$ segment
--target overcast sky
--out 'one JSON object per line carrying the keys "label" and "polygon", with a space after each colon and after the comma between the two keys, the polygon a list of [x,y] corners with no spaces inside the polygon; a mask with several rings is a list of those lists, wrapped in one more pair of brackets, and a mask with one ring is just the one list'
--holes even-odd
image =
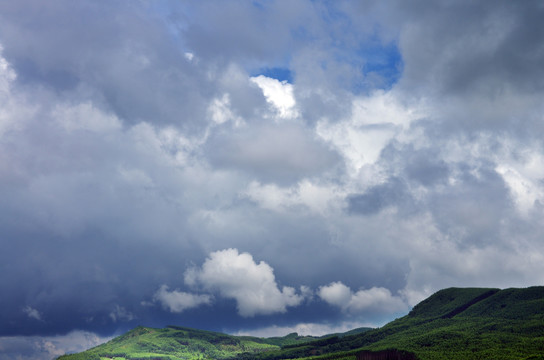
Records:
{"label": "overcast sky", "polygon": [[270,336],[296,332],[316,335],[363,326],[379,326],[408,312],[412,305],[443,287],[524,287],[544,283],[544,4],[539,1],[307,1],[138,1],[8,0],[0,4],[0,359],[50,359],[67,351],[79,351],[140,325],[161,327],[172,324],[231,333]]}

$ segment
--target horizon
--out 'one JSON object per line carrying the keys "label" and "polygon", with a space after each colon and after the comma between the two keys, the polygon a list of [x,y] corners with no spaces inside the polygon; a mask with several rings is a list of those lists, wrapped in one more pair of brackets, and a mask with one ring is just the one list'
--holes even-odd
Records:
{"label": "horizon", "polygon": [[438,290],[451,287],[521,288],[544,285],[544,111],[544,6],[538,2],[404,1],[240,0],[228,1],[49,1],[23,0],[0,2],[0,270],[0,359],[50,359],[63,353],[80,351],[140,325],[160,328],[170,324],[226,333],[285,334],[311,332],[315,335],[386,325]]}

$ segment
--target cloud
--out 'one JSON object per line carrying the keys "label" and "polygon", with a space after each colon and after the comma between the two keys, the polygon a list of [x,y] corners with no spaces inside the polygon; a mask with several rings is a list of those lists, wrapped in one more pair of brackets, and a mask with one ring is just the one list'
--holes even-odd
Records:
{"label": "cloud", "polygon": [[347,321],[336,324],[308,323],[298,323],[292,326],[273,326],[248,330],[237,331],[234,335],[245,336],[270,337],[283,336],[295,332],[302,336],[320,336],[337,333],[345,332],[361,327],[376,327],[375,324],[353,321]]}
{"label": "cloud", "polygon": [[324,286],[319,289],[318,294],[322,299],[329,303],[340,307],[344,307],[348,305],[352,297],[352,292],[347,286],[340,282],[335,282],[328,285],[329,286]]}
{"label": "cloud", "polygon": [[294,288],[285,286],[280,290],[274,276],[273,269],[263,261],[255,263],[252,256],[248,253],[239,253],[237,249],[229,249],[212,252],[201,267],[189,269],[185,274],[185,282],[190,285],[201,285],[208,290],[218,290],[221,296],[235,300],[239,314],[244,317],[251,317],[257,315],[264,315],[287,312],[287,307],[298,306],[303,300],[303,296],[297,295]]}
{"label": "cloud", "polygon": [[[1,5],[0,10],[0,33],[8,35],[2,37],[6,55],[12,63],[20,79],[29,85],[46,83],[47,87],[62,92],[71,92],[66,97],[74,99],[82,96],[103,105],[126,122],[137,123],[143,120],[170,124],[174,123],[191,129],[200,128],[199,121],[193,121],[205,117],[208,97],[201,92],[208,93],[206,77],[201,73],[198,65],[188,61],[183,52],[175,50],[171,45],[170,30],[158,19],[150,15],[154,11],[143,4],[127,4],[104,2],[69,7],[65,1],[59,0],[50,3],[47,9],[41,8],[34,11],[18,11],[35,7],[35,1],[29,0],[18,5]],[[88,20],[84,26],[74,19],[80,16],[86,16]],[[22,23],[33,23],[32,28],[26,27]],[[155,95],[149,96],[150,89]]]}
{"label": "cloud", "polygon": [[111,318],[113,322],[123,321],[127,321],[127,322],[135,319],[136,318],[134,314],[126,310],[123,306],[118,306],[120,305],[116,304],[114,310],[109,313],[109,317]]}
{"label": "cloud", "polygon": [[363,194],[351,195],[348,198],[348,210],[354,213],[358,213],[366,215],[374,214],[390,206],[401,205],[408,200],[409,195],[403,183],[397,179],[392,179],[385,183],[374,186],[369,189]]}
{"label": "cloud", "polygon": [[109,341],[113,337],[101,337],[91,332],[76,330],[64,335],[40,337],[41,336],[0,337],[0,360],[10,360],[14,359],[23,360],[49,360],[65,354],[79,352]]}
{"label": "cloud", "polygon": [[290,187],[281,187],[275,184],[261,184],[257,182],[250,183],[245,193],[248,198],[259,204],[260,207],[278,212],[298,211],[301,206],[313,212],[320,214],[325,214],[333,212],[338,208],[344,204],[339,200],[338,189],[327,186],[320,185],[307,180],[303,180]]}
{"label": "cloud", "polygon": [[209,112],[212,120],[218,124],[222,124],[228,121],[233,121],[237,125],[243,124],[243,119],[233,113],[231,109],[231,103],[230,96],[227,92],[220,98],[214,99],[212,103],[209,108]]}
{"label": "cloud", "polygon": [[[380,301],[395,310],[398,298],[412,304],[444,286],[527,286],[541,283],[544,270],[544,173],[543,156],[542,7],[533,2],[432,2],[261,1],[232,3],[192,1],[166,3],[50,0],[46,6],[36,0],[0,1],[0,201],[1,264],[9,269],[10,277],[1,277],[0,335],[62,334],[78,328],[107,336],[134,323],[159,327],[174,323],[211,329],[288,328],[303,324],[383,323],[397,315],[379,308]],[[169,289],[159,285],[176,283],[190,264],[196,264],[193,288]],[[278,67],[293,75],[291,84],[255,75]],[[208,256],[209,269],[221,269],[223,279],[199,262]],[[182,312],[170,312],[197,303],[201,305]],[[221,266],[221,255],[230,261]]]}
{"label": "cloud", "polygon": [[266,123],[242,127],[228,133],[218,132],[210,137],[206,146],[207,153],[212,164],[220,168],[226,168],[245,172],[262,181],[284,184],[292,183],[305,177],[317,176],[326,172],[335,170],[339,165],[339,158],[337,153],[329,148],[327,144],[307,130],[302,124],[288,123]]}
{"label": "cloud", "polygon": [[375,311],[389,313],[407,310],[407,304],[399,297],[393,296],[388,289],[381,287],[373,287],[369,289],[362,289],[354,293],[349,287],[338,281],[325,286],[320,287],[317,293],[320,298],[330,304],[338,307],[347,312],[354,313],[364,311]]}
{"label": "cloud", "polygon": [[30,318],[40,321],[42,321],[42,316],[39,311],[29,306],[26,306],[23,310],[24,313]]}
{"label": "cloud", "polygon": [[117,130],[121,128],[121,122],[116,116],[109,114],[105,114],[101,111],[97,109],[89,102],[73,106],[59,105],[52,111],[52,117],[67,131],[74,131],[78,130],[106,133]]}
{"label": "cloud", "polygon": [[[403,82],[414,90],[423,87],[430,86],[444,94],[454,93],[460,96],[463,92],[494,93],[494,89],[514,87],[518,91],[539,91],[543,90],[542,73],[542,45],[537,39],[543,34],[543,29],[538,19],[544,11],[541,7],[533,4],[513,4],[507,1],[500,1],[491,8],[485,4],[461,1],[456,3],[438,2],[429,7],[421,3],[413,5],[403,4],[395,10],[406,12],[402,18],[409,20],[401,24],[400,46],[406,64]],[[398,13],[394,11],[389,14],[392,21],[398,20]],[[428,33],[428,27],[432,27],[434,31]]]}
{"label": "cloud", "polygon": [[153,296],[153,301],[161,304],[163,308],[175,313],[180,313],[188,309],[194,308],[203,305],[210,305],[212,302],[212,297],[209,295],[198,295],[176,290],[168,291],[168,286],[162,285]]}
{"label": "cloud", "polygon": [[400,140],[407,136],[407,131],[410,125],[426,115],[426,110],[424,106],[416,101],[412,102],[403,101],[403,95],[394,89],[390,91],[375,91],[367,96],[353,97],[346,106],[350,111],[345,116],[323,117],[318,121],[315,132],[341,154],[351,175],[355,176],[364,169],[379,162],[382,151],[394,140]]}
{"label": "cloud", "polygon": [[276,108],[281,118],[293,118],[299,116],[295,108],[296,104],[293,91],[293,86],[285,81],[281,81],[261,75],[251,78],[251,81],[257,84],[261,89],[268,102]]}

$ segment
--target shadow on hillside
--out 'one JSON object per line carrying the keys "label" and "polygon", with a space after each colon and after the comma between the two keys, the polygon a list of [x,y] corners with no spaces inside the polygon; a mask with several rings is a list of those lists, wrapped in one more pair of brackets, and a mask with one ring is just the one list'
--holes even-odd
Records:
{"label": "shadow on hillside", "polygon": [[359,360],[418,360],[414,353],[409,352],[405,351],[393,350],[384,350],[382,351],[362,351],[356,354],[356,359]]}

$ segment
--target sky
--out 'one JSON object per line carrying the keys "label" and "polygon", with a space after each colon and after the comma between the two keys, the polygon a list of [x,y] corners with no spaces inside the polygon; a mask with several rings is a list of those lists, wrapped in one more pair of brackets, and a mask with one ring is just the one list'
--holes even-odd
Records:
{"label": "sky", "polygon": [[539,1],[369,1],[271,0],[239,1],[19,0],[0,3],[0,359],[45,359],[88,348],[139,325],[161,327],[171,324],[237,334],[272,336],[294,332],[317,335],[364,326],[380,326],[408,312],[412,306],[442,287],[524,287],[544,284],[544,16],[544,4]]}

